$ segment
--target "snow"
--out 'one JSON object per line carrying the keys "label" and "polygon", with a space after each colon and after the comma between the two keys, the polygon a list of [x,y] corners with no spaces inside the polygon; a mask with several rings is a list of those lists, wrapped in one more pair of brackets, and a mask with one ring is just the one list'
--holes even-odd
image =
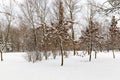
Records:
{"label": "snow", "polygon": [[71,56],[71,55],[67,58],[65,58],[64,65],[62,68],[60,65],[60,57],[58,57],[55,60],[51,58],[50,57],[48,61],[44,60],[43,61],[34,63],[28,62],[25,59],[25,53],[4,53],[4,61],[2,62],[0,62],[0,80],[119,80],[120,66],[120,56],[119,52],[116,52],[116,59],[113,59],[112,56],[112,52],[101,52],[103,53],[98,53],[97,59],[95,59],[93,58],[91,62],[88,62],[88,56],[81,58],[83,57],[77,56]]}

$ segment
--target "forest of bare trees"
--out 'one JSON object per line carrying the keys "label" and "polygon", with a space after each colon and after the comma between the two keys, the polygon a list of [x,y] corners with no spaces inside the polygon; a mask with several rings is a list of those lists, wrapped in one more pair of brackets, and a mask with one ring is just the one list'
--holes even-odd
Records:
{"label": "forest of bare trees", "polygon": [[[95,58],[97,58],[97,52],[102,51],[110,51],[110,49],[113,53],[113,58],[115,58],[115,52],[116,50],[120,50],[120,38],[119,17],[120,1],[118,0],[108,0],[102,4],[98,4],[93,0],[87,0],[87,10],[83,9],[82,8],[81,0],[56,0],[52,1],[46,0],[26,0],[22,3],[18,3],[18,2],[14,0],[10,0],[9,6],[4,3],[0,6],[1,10],[0,11],[0,15],[2,16],[0,19],[0,42],[1,62],[4,59],[3,52],[27,52],[27,58],[29,62],[32,62],[41,61],[43,58],[47,60],[51,54],[52,55],[53,55],[54,60],[59,54],[61,57],[61,66],[63,66],[64,61],[64,57],[68,57],[69,53],[68,51],[72,51],[74,56],[80,54],[76,51],[83,51],[86,52],[84,53],[89,55],[89,61],[91,61],[92,54],[95,53]],[[19,14],[17,14],[14,10],[14,6],[17,6]],[[75,35],[76,31],[81,33],[78,39],[77,37],[76,39],[77,35]],[[87,17],[81,19],[81,14]],[[79,29],[75,30],[76,27],[82,27],[79,31]],[[109,4],[109,7],[106,7],[106,4]],[[103,17],[101,20],[97,17]],[[84,22],[85,26],[81,24],[83,24]],[[85,12],[86,10],[87,14]],[[109,15],[109,20],[108,18]]]}

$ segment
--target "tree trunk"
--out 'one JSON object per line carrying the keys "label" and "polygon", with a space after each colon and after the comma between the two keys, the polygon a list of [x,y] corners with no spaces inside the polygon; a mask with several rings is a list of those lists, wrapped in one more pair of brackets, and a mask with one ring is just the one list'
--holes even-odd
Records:
{"label": "tree trunk", "polygon": [[31,54],[29,52],[28,57],[28,61],[31,62],[32,61],[31,57]]}
{"label": "tree trunk", "polygon": [[91,60],[91,54],[89,54],[89,63]]}
{"label": "tree trunk", "polygon": [[74,39],[75,39],[74,34],[73,23],[72,25],[72,37],[73,43],[73,47],[74,57],[76,54],[75,50],[75,46]]}
{"label": "tree trunk", "polygon": [[3,52],[1,50],[1,61],[3,61]]}
{"label": "tree trunk", "polygon": [[44,52],[45,60],[48,60],[48,56],[47,51]]}
{"label": "tree trunk", "polygon": [[63,50],[61,48],[61,66],[63,66],[64,60]]}
{"label": "tree trunk", "polygon": [[37,35],[35,27],[33,22],[32,20],[33,25],[31,26],[33,26],[33,30],[34,40],[34,46],[33,46],[35,53],[34,53],[36,56],[36,60],[34,57],[33,62],[33,63],[36,62],[38,56],[38,52],[37,39]]}
{"label": "tree trunk", "polygon": [[97,52],[95,50],[95,60],[97,57]]}
{"label": "tree trunk", "polygon": [[74,47],[73,53],[74,51],[74,57],[76,54],[75,48]]}
{"label": "tree trunk", "polygon": [[60,44],[61,56],[61,66],[63,66],[64,60],[64,56],[63,49],[62,40]]}
{"label": "tree trunk", "polygon": [[91,61],[92,55],[92,46],[91,48],[92,44],[89,49],[89,46],[88,49],[89,61]]}
{"label": "tree trunk", "polygon": [[115,59],[115,55],[114,50],[112,50],[113,54],[113,58]]}

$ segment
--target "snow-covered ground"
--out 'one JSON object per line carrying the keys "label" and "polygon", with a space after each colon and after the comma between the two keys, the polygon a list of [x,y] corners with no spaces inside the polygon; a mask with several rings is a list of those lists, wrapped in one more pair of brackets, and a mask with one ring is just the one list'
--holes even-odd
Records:
{"label": "snow-covered ground", "polygon": [[97,59],[92,59],[92,61],[90,62],[88,62],[88,56],[81,58],[83,57],[77,56],[69,56],[69,58],[65,58],[64,65],[62,68],[60,65],[60,59],[58,56],[56,60],[49,58],[49,60],[42,60],[44,61],[34,63],[28,62],[24,59],[25,53],[5,53],[4,56],[4,61],[2,62],[0,62],[0,80],[120,80],[120,52],[116,52],[116,59],[113,59],[112,57],[112,53],[110,52],[111,53],[104,52],[104,54],[100,53],[98,55]]}

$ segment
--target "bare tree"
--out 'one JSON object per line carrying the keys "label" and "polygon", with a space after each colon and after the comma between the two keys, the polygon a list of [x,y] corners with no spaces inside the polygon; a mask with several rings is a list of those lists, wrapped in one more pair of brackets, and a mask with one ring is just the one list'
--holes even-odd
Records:
{"label": "bare tree", "polygon": [[10,28],[13,20],[14,20],[13,15],[13,6],[12,8],[13,2],[10,0],[10,4],[9,5],[4,5],[4,3],[2,4],[5,6],[1,7],[3,8],[3,11],[0,11],[0,13],[4,14],[7,22],[5,23],[7,23],[6,27],[7,25],[7,30],[6,35],[4,41],[2,45],[3,45],[0,50],[1,54],[1,61],[3,61],[3,51],[6,47],[7,49],[7,46],[9,39]]}
{"label": "bare tree", "polygon": [[[67,13],[69,14],[65,17],[68,17],[68,18],[71,22],[72,24],[71,25],[71,29],[73,42],[73,46],[74,56],[76,54],[75,49],[75,41],[74,43],[75,39],[75,33],[74,35],[75,31],[74,33],[74,27],[76,16],[77,13],[80,12],[80,8],[81,10],[79,3],[81,1],[77,0],[65,0],[64,3],[65,1],[66,13]],[[69,15],[70,16],[68,16],[68,15]]]}
{"label": "bare tree", "polygon": [[[29,31],[32,31],[31,38],[34,38],[32,39],[33,41],[31,42],[34,42],[33,46],[30,46],[34,48],[33,52],[34,51],[35,51],[34,56],[37,56],[33,58],[35,58],[35,62],[37,60],[39,55],[42,55],[38,53],[40,52],[38,51],[43,51],[41,50],[40,50],[39,46],[41,45],[42,48],[43,43],[45,47],[44,48],[44,52],[43,50],[46,59],[47,59],[47,50],[46,52],[47,45],[45,45],[47,43],[44,39],[46,32],[45,33],[46,29],[46,22],[48,21],[46,21],[48,13],[49,12],[47,0],[34,0],[36,1],[32,0],[25,0],[23,4],[19,4],[16,2],[20,8],[22,12],[24,17],[23,18],[22,20],[25,20],[25,22],[28,21],[26,22],[28,23],[24,23],[31,28],[30,29]],[[41,28],[38,27],[42,27],[43,28]],[[39,32],[40,30],[41,32],[41,33]],[[36,28],[40,28],[39,29],[38,29]],[[32,41],[27,41],[30,42]]]}
{"label": "bare tree", "polygon": [[58,26],[59,24],[58,28],[59,32],[58,30],[59,34],[58,32],[59,36],[59,38],[60,42],[59,42],[61,53],[61,66],[63,66],[64,60],[63,61],[64,57],[63,48],[63,44],[62,31],[64,23],[64,9],[62,0],[59,0],[59,9],[58,7],[59,11],[59,22]]}
{"label": "bare tree", "polygon": [[80,38],[81,46],[85,46],[83,48],[83,50],[87,50],[88,52],[89,57],[89,61],[91,61],[92,50],[93,51],[95,51],[95,60],[97,57],[97,51],[100,50],[101,46],[101,42],[102,36],[100,34],[100,27],[97,22],[93,21],[95,22],[91,21],[89,26],[84,30],[82,32],[82,36]]}
{"label": "bare tree", "polygon": [[113,16],[111,21],[111,25],[109,29],[109,37],[110,35],[108,42],[109,40],[109,46],[110,44],[113,54],[113,58],[115,58],[115,55],[114,50],[116,49],[118,42],[118,40],[119,30],[117,26],[117,22],[115,18],[115,16]]}
{"label": "bare tree", "polygon": [[101,38],[99,31],[100,30],[99,26],[100,28],[99,24],[94,18],[96,14],[96,10],[93,5],[94,4],[94,0],[90,1],[88,1],[89,9],[90,9],[88,19],[88,25],[85,30],[82,31],[82,36],[80,37],[81,43],[83,43],[86,48],[87,51],[89,56],[89,61],[91,61],[92,51],[95,51],[95,59],[97,57],[96,50],[97,52],[97,48],[101,46],[101,44],[100,40],[102,37]]}
{"label": "bare tree", "polygon": [[26,49],[30,46],[27,46],[27,40],[28,28],[22,21],[21,18],[19,24],[20,34],[21,46],[21,51],[23,51],[23,52],[28,50]]}
{"label": "bare tree", "polygon": [[[4,43],[3,34],[2,27],[0,25],[0,48],[2,48]],[[3,61],[3,54],[1,50],[1,61]],[[1,23],[1,25],[2,25],[2,24]]]}
{"label": "bare tree", "polygon": [[9,36],[9,42],[11,45],[11,49],[9,48],[7,48],[8,53],[9,51],[16,52],[20,52],[21,50],[21,43],[22,43],[20,39],[20,32],[19,28],[15,27],[11,27],[10,29]]}
{"label": "bare tree", "polygon": [[[119,14],[120,12],[120,1],[118,0],[109,0],[105,1],[102,5],[100,4],[99,6],[95,6],[98,7],[98,11],[104,13],[106,15],[108,15],[112,13]],[[108,6],[108,4],[109,4],[109,5]]]}
{"label": "bare tree", "polygon": [[53,27],[54,33],[55,38],[58,43],[57,44],[59,45],[59,49],[61,54],[61,66],[63,66],[64,60],[64,51],[65,49],[64,48],[65,44],[64,43],[70,39],[70,36],[67,31],[70,29],[70,28],[71,27],[66,25],[70,22],[65,21],[65,16],[64,11],[65,9],[63,5],[63,1],[61,0],[56,0],[55,4],[53,5],[55,5],[54,10],[54,17],[57,19],[55,21],[51,23],[52,27]]}

